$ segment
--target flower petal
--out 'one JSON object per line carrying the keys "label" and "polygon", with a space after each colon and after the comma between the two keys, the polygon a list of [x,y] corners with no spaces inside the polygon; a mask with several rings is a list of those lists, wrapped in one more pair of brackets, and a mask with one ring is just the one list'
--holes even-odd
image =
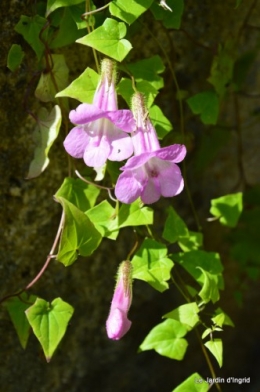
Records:
{"label": "flower petal", "polygon": [[160,199],[161,194],[160,185],[158,179],[159,178],[149,178],[149,179],[145,188],[141,195],[141,200],[146,204],[150,204],[154,203]]}
{"label": "flower petal", "polygon": [[83,156],[85,164],[90,167],[100,167],[104,165],[110,153],[111,148],[109,144],[105,138],[100,139],[98,136],[90,139],[90,141],[85,150],[84,156]]}
{"label": "flower petal", "polygon": [[84,130],[84,129],[80,127],[76,127],[71,130],[67,136],[64,141],[64,147],[65,149],[68,153],[69,154],[75,158],[82,158],[84,154],[85,149],[90,139],[88,135]]}
{"label": "flower petal", "polygon": [[121,310],[117,308],[113,308],[115,309],[111,309],[109,316],[106,322],[106,324],[107,334],[109,338],[114,340],[118,340],[124,336],[127,333],[131,326],[132,322],[127,318],[127,314],[126,314]]}
{"label": "flower petal", "polygon": [[161,191],[162,196],[167,197],[172,197],[178,194],[182,191],[184,187],[184,183],[181,172],[178,166],[175,164],[171,162],[161,162],[160,165],[160,173],[158,178],[160,183]]}
{"label": "flower petal", "polygon": [[[133,171],[128,170],[119,175],[115,188],[115,194],[118,200],[124,203],[129,204],[136,200],[141,194],[147,182],[147,178],[143,175],[143,179],[141,173],[139,174]],[[139,179],[137,178],[135,177],[139,177]]]}
{"label": "flower petal", "polygon": [[115,129],[113,133],[113,136],[109,134],[108,133],[107,138],[110,144],[112,149],[108,157],[109,160],[114,161],[121,161],[130,157],[133,153],[133,146],[132,141],[130,136],[126,134],[119,130]]}
{"label": "flower petal", "polygon": [[114,111],[108,111],[107,110],[106,115],[109,120],[114,123],[116,127],[124,131],[128,132],[132,132],[135,128],[136,126],[134,118],[132,112],[129,110],[116,110]]}
{"label": "flower petal", "polygon": [[156,156],[161,159],[164,160],[171,161],[177,163],[181,161],[185,158],[186,152],[186,147],[183,145],[178,144],[174,144],[167,147],[162,148],[156,152]]}
{"label": "flower petal", "polygon": [[100,118],[104,117],[104,111],[96,106],[91,104],[84,103],[79,105],[76,109],[77,110],[72,110],[69,114],[69,118],[72,123],[80,125],[86,124],[89,122],[94,121]]}

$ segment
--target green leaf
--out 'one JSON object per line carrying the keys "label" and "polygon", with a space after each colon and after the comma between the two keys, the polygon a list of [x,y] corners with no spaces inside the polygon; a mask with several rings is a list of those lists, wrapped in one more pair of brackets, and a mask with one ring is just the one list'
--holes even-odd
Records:
{"label": "green leaf", "polygon": [[114,240],[117,238],[119,231],[118,222],[115,210],[109,203],[107,200],[102,201],[102,202],[86,212],[86,214],[94,224],[96,228],[101,234],[103,236]]}
{"label": "green leaf", "polygon": [[149,115],[152,122],[155,128],[157,133],[158,139],[163,139],[173,128],[171,122],[164,115],[160,108],[156,105],[153,105],[149,110]]}
{"label": "green leaf", "polygon": [[136,82],[144,81],[148,82],[157,90],[161,89],[164,85],[164,79],[158,75],[165,71],[165,67],[161,58],[158,54],[147,59],[143,59],[136,62],[127,64],[122,67],[123,70],[127,69],[134,77]]}
{"label": "green leaf", "polygon": [[67,7],[69,6],[76,5],[83,2],[82,0],[48,0],[47,3],[46,17],[50,15],[52,12],[58,8],[63,7]]}
{"label": "green leaf", "polygon": [[154,2],[151,7],[151,10],[156,20],[161,20],[166,28],[170,28],[179,29],[181,25],[182,13],[183,15],[184,7],[184,0],[167,0],[166,2],[168,6],[172,9],[172,12],[166,11],[161,7],[159,6],[159,2]]}
{"label": "green leaf", "polygon": [[201,271],[203,275],[204,279],[202,288],[200,292],[199,291],[199,295],[202,299],[204,303],[209,303],[207,302],[211,301],[214,303],[218,301],[219,300],[218,281],[218,276],[216,275],[211,274],[208,272],[199,267],[198,267]]}
{"label": "green leaf", "polygon": [[110,13],[114,16],[120,19],[129,24],[131,24],[143,13],[149,8],[153,1],[154,0],[138,0],[138,3],[134,0],[128,0],[126,3],[125,0],[115,0],[111,2],[110,1],[109,9]]}
{"label": "green leaf", "polygon": [[209,341],[204,344],[206,346],[216,359],[220,367],[222,367],[223,359],[223,347],[222,340],[220,339],[215,339],[210,341]]}
{"label": "green leaf", "polygon": [[182,238],[189,237],[189,232],[187,227],[185,223],[172,207],[169,207],[168,211],[168,215],[165,224],[162,236],[164,239],[171,243],[173,243]]}
{"label": "green leaf", "polygon": [[219,111],[219,100],[217,95],[214,91],[210,90],[210,91],[201,92],[187,99],[187,103],[194,114],[200,115],[201,121],[205,124],[211,124],[215,125],[217,122]]}
{"label": "green leaf", "polygon": [[23,37],[29,44],[35,52],[39,60],[42,55],[45,48],[42,41],[47,40],[48,28],[43,31],[41,35],[41,40],[40,38],[40,34],[46,24],[47,26],[47,19],[43,18],[38,15],[31,17],[21,15],[20,19],[15,27],[15,31],[22,35]]}
{"label": "green leaf", "polygon": [[55,197],[62,197],[70,202],[80,209],[80,210],[84,212],[94,206],[97,198],[101,190],[92,184],[88,184],[79,179],[75,179],[70,177],[65,178],[63,183],[57,192],[56,191]]}
{"label": "green leaf", "polygon": [[[68,82],[68,78],[69,70],[66,64],[65,59],[63,55],[56,54],[52,54],[53,67],[51,72],[42,72],[41,76],[35,91],[35,95],[40,101],[47,102],[54,101],[57,93],[57,89],[62,90],[67,86]],[[53,79],[55,79],[55,84],[53,83]]]}
{"label": "green leaf", "polygon": [[30,164],[29,171],[27,177],[29,179],[34,178],[38,176],[45,170],[48,165],[50,161],[48,156],[50,149],[58,135],[62,119],[61,111],[59,106],[55,105],[50,113],[46,109],[42,107],[39,111],[38,116],[38,123],[35,129],[34,135],[36,143],[36,147],[34,153],[34,158]]}
{"label": "green leaf", "polygon": [[20,45],[16,44],[13,44],[10,49],[8,53],[7,62],[7,67],[13,72],[18,68],[22,61],[24,57],[24,53]]}
{"label": "green leaf", "polygon": [[218,253],[202,251],[203,250],[194,250],[189,252],[174,254],[172,256],[173,260],[180,264],[200,285],[204,285],[205,278],[202,270],[206,271],[213,275],[216,275],[218,282],[218,288],[223,290],[224,286],[223,279],[222,275],[223,267]]}
{"label": "green leaf", "polygon": [[186,340],[182,338],[187,334],[187,330],[184,325],[177,321],[172,319],[168,319],[163,322],[159,324],[151,330],[143,342],[140,346],[141,351],[144,351],[154,349],[159,355],[165,356],[169,358],[178,360],[182,360],[185,354],[188,344]]}
{"label": "green leaf", "polygon": [[139,279],[145,281],[158,291],[162,292],[169,288],[169,286],[167,282],[170,278],[170,272],[173,266],[173,262],[167,257],[167,249],[165,245],[157,242],[151,239],[145,239],[142,244],[140,248],[135,255],[132,260],[133,272],[133,278]]}
{"label": "green leaf", "polygon": [[122,205],[119,210],[118,217],[118,225],[121,229],[123,227],[132,226],[149,225],[153,223],[153,209],[149,207],[144,207],[140,201],[141,200],[137,200],[131,204],[122,204]]}
{"label": "green leaf", "polygon": [[66,88],[58,93],[55,97],[68,97],[76,99],[81,102],[86,103],[92,103],[93,99],[100,77],[95,71],[90,68],[86,68],[86,70]]}
{"label": "green leaf", "polygon": [[210,319],[215,323],[215,324],[221,327],[224,325],[226,325],[234,327],[234,324],[230,317],[224,312],[223,312],[221,308],[218,308],[215,312],[216,314],[217,315]]}
{"label": "green leaf", "polygon": [[203,234],[199,232],[197,232],[189,231],[189,237],[183,237],[178,240],[178,244],[183,251],[186,252],[193,250],[195,250],[203,246]]}
{"label": "green leaf", "polygon": [[[149,109],[158,94],[158,90],[156,90],[153,86],[153,85],[146,81],[138,81],[140,82],[136,82],[136,89],[144,95],[146,106]],[[131,99],[135,91],[133,89],[132,85],[132,81],[129,79],[122,78],[117,87],[117,91],[124,99],[131,108]]]}
{"label": "green leaf", "polygon": [[208,384],[198,373],[194,373],[182,383],[173,390],[172,392],[207,392],[208,390]]}
{"label": "green leaf", "polygon": [[214,57],[213,62],[211,68],[211,72],[210,76],[208,80],[214,87],[216,91],[220,98],[223,98],[226,93],[228,87],[232,81],[233,75],[233,69],[236,55],[235,52],[235,46],[233,40],[227,40],[224,44],[219,46],[218,54]]}
{"label": "green leaf", "polygon": [[[60,19],[58,29],[57,31],[49,45],[50,48],[55,49],[60,48],[73,43],[85,34],[85,32],[78,29],[73,17],[69,8],[66,8],[63,13],[61,20]],[[85,29],[86,27],[86,22],[85,24]],[[69,30],[69,35],[68,33]]]}
{"label": "green leaf", "polygon": [[[73,18],[76,24],[78,29],[85,29],[88,23],[89,28],[90,27],[94,27],[95,25],[95,19],[94,15],[85,16],[83,21],[81,17],[86,11],[86,4],[87,3],[83,2],[79,4],[74,6],[70,6],[70,11]],[[92,11],[96,9],[96,7],[91,0],[90,5],[90,11]]]}
{"label": "green leaf", "polygon": [[123,39],[127,32],[125,24],[109,18],[108,17],[102,25],[89,34],[82,38],[77,40],[76,42],[89,46],[93,48],[106,55],[107,55],[120,62],[123,60],[132,48],[130,42],[125,39]]}
{"label": "green leaf", "polygon": [[37,297],[33,295],[27,295],[26,293],[22,293],[19,297],[13,297],[9,299],[5,302],[5,307],[6,307],[17,334],[22,347],[24,349],[26,348],[30,332],[30,326],[26,317],[25,312],[35,301]]}
{"label": "green leaf", "polygon": [[170,312],[164,315],[163,318],[168,318],[176,320],[183,324],[188,328],[186,329],[192,329],[200,320],[198,316],[199,311],[200,311],[195,301],[184,305],[182,305]]}
{"label": "green leaf", "polygon": [[231,227],[236,227],[238,221],[243,209],[243,194],[240,192],[233,194],[229,194],[216,199],[211,199],[211,204],[210,213],[216,217],[220,218],[220,222],[224,225]]}
{"label": "green leaf", "polygon": [[212,328],[209,328],[205,329],[205,330],[202,335],[202,339],[203,339],[213,332]]}
{"label": "green leaf", "polygon": [[56,197],[57,201],[61,203],[65,214],[65,221],[61,237],[57,259],[66,266],[73,264],[78,257],[78,253],[83,256],[89,256],[97,248],[101,241],[102,237],[88,217],[74,205],[62,197]]}
{"label": "green leaf", "polygon": [[68,323],[72,316],[74,311],[73,307],[59,298],[57,298],[50,303],[37,297],[36,303],[26,310],[26,315],[35,335],[39,341],[43,349],[47,362],[49,362],[66,331]]}

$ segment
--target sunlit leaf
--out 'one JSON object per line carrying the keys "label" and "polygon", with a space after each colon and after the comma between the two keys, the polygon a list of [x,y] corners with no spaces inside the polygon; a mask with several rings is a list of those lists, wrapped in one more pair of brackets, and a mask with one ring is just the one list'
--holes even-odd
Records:
{"label": "sunlit leaf", "polygon": [[164,26],[168,28],[170,28],[179,29],[181,25],[182,13],[183,15],[184,7],[184,0],[167,0],[166,3],[172,10],[172,12],[166,10],[159,6],[159,2],[154,2],[151,7],[151,10],[156,20],[161,20]]}
{"label": "sunlit leaf", "polygon": [[79,254],[83,256],[89,256],[97,248],[101,241],[102,237],[101,235],[87,216],[74,205],[62,197],[55,196],[57,200],[61,203],[65,214],[65,221],[61,237],[57,259],[66,266],[73,264],[77,258]]}
{"label": "sunlit leaf", "polygon": [[158,138],[159,139],[163,139],[165,135],[169,133],[172,129],[173,128],[171,122],[164,115],[160,108],[156,105],[153,105],[149,110],[149,115],[153,125],[155,127]]}
{"label": "sunlit leaf", "polygon": [[[136,82],[136,89],[144,95],[146,106],[148,109],[152,105],[155,99],[158,94],[158,90],[151,84],[144,80],[142,81]],[[131,108],[131,99],[135,91],[134,90],[132,85],[132,81],[129,79],[122,78],[117,87],[117,91],[124,99]]]}
{"label": "sunlit leaf", "polygon": [[120,19],[129,24],[133,23],[137,18],[149,8],[153,1],[154,0],[138,0],[138,2],[134,0],[127,0],[127,2],[124,0],[115,0],[111,2],[110,1],[109,9],[110,13],[114,16]]}
{"label": "sunlit leaf", "polygon": [[184,237],[184,238],[189,236],[189,232],[187,227],[185,223],[182,219],[176,212],[173,208],[174,207],[169,207],[168,211],[168,215],[165,224],[162,236],[164,236],[162,237],[168,241],[168,242],[173,243],[180,239]]}
{"label": "sunlit leaf", "polygon": [[211,274],[208,272],[199,267],[198,267],[201,271],[203,275],[203,283],[202,288],[199,293],[199,295],[202,299],[204,303],[209,303],[207,302],[211,301],[214,303],[218,301],[219,299],[218,280],[218,276],[216,275]]}
{"label": "sunlit leaf", "polygon": [[198,314],[200,310],[199,309],[195,301],[191,303],[185,304],[180,306],[172,311],[164,315],[163,318],[168,318],[176,320],[186,325],[188,329],[192,329],[200,320]]}
{"label": "sunlit leaf", "polygon": [[167,249],[165,245],[157,242],[151,239],[145,239],[140,248],[136,253],[132,260],[133,272],[133,278],[139,279],[145,281],[151,285],[152,287],[161,292],[165,291],[169,286],[167,282],[170,278],[170,272],[173,266],[173,262],[167,256]]}
{"label": "sunlit leaf", "polygon": [[153,209],[149,207],[141,205],[143,204],[138,200],[137,200],[131,204],[122,204],[122,205],[119,210],[118,217],[118,225],[120,228],[128,226],[130,226],[149,225],[153,223]]}
{"label": "sunlit leaf", "polygon": [[62,119],[61,111],[59,106],[56,104],[50,113],[44,108],[41,108],[38,114],[38,123],[35,130],[34,137],[35,135],[36,147],[34,153],[34,158],[30,164],[29,171],[27,177],[27,179],[35,178],[41,174],[45,170],[48,165],[50,161],[48,156],[50,149],[58,135]]}
{"label": "sunlit leaf", "polygon": [[48,0],[47,3],[46,17],[47,16],[49,16],[52,12],[58,8],[62,7],[66,7],[74,5],[76,5],[83,2],[82,0]]}
{"label": "sunlit leaf", "polygon": [[141,351],[149,350],[153,349],[159,354],[165,356],[169,358],[178,360],[182,360],[185,354],[188,345],[187,341],[182,337],[186,335],[187,331],[184,325],[177,321],[172,319],[168,319],[163,322],[159,324],[151,330],[143,342],[140,346]]}
{"label": "sunlit leaf", "polygon": [[[69,70],[66,64],[64,56],[59,54],[52,54],[53,67],[51,72],[42,72],[41,76],[35,91],[35,95],[40,101],[47,102],[54,101],[56,95],[59,90],[63,90],[68,84],[68,76]],[[56,79],[54,84],[53,79]]]}
{"label": "sunlit leaf", "polygon": [[85,103],[92,103],[94,94],[98,84],[100,77],[95,71],[90,68],[86,68],[86,70],[66,88],[58,93],[55,97],[68,97],[73,98]]}
{"label": "sunlit leaf", "polygon": [[223,359],[223,347],[222,340],[220,339],[216,339],[208,341],[204,345],[206,346],[216,359],[220,367],[222,367]]}
{"label": "sunlit leaf", "polygon": [[86,214],[94,224],[98,231],[105,237],[112,239],[116,239],[118,235],[119,231],[118,223],[116,214],[115,209],[111,206],[107,200],[102,201],[102,202],[86,212]]}
{"label": "sunlit leaf", "polygon": [[234,327],[234,324],[230,317],[224,312],[223,312],[221,308],[219,308],[215,311],[216,315],[210,319],[217,325],[221,327],[224,325],[226,325]]}
{"label": "sunlit leaf", "polygon": [[57,298],[50,303],[37,297],[36,303],[26,310],[26,315],[35,335],[39,341],[43,349],[47,362],[49,362],[66,331],[68,323],[72,316],[74,310],[72,306],[65,302],[61,298]]}
{"label": "sunlit leaf", "polygon": [[102,53],[111,57],[119,62],[123,60],[132,48],[130,42],[125,39],[123,39],[127,32],[125,24],[109,18],[108,17],[102,25],[84,37],[77,40],[76,42],[89,46],[101,52]]}
{"label": "sunlit leaf", "polygon": [[216,199],[211,199],[211,204],[210,213],[216,217],[220,218],[220,222],[224,225],[231,227],[235,227],[237,225],[238,221],[243,209],[243,194],[240,192],[232,194],[229,194]]}
{"label": "sunlit leaf", "polygon": [[7,66],[11,71],[15,71],[18,68],[22,61],[24,56],[24,53],[20,45],[16,44],[13,44],[10,49],[8,53],[7,62]]}
{"label": "sunlit leaf", "polygon": [[26,317],[25,312],[35,301],[37,297],[33,295],[27,295],[25,292],[18,297],[13,297],[9,299],[5,302],[5,306],[8,312],[16,331],[20,342],[24,350],[26,347],[30,332],[30,326]]}
{"label": "sunlit leaf", "polygon": [[208,390],[208,384],[198,373],[194,373],[183,382],[175,388],[172,392],[207,392]]}
{"label": "sunlit leaf", "polygon": [[178,243],[178,244],[183,251],[186,252],[193,250],[199,249],[203,244],[203,234],[199,232],[197,232],[189,231],[189,236],[187,237],[183,237],[179,238]]}
{"label": "sunlit leaf", "polygon": [[215,91],[211,90],[199,93],[187,99],[187,103],[194,114],[200,115],[201,121],[205,124],[211,124],[215,125],[217,121],[219,112],[219,99]]}

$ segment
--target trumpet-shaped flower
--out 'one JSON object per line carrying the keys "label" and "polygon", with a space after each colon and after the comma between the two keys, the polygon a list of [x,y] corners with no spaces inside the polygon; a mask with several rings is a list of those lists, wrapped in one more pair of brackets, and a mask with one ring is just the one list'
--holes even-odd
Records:
{"label": "trumpet-shaped flower", "polygon": [[128,318],[128,312],[131,305],[132,299],[132,267],[130,261],[123,261],[120,265],[118,270],[118,274],[117,281],[111,305],[110,312],[108,318],[106,322],[106,326],[107,334],[110,339],[117,340],[121,339],[128,331],[130,329],[132,322]]}
{"label": "trumpet-shaped flower", "polygon": [[115,69],[114,62],[108,59],[104,59],[102,63],[101,80],[95,92],[92,104],[82,103],[76,109],[71,111],[69,117],[71,122],[76,125],[69,133],[64,142],[64,146],[67,152],[72,156],[76,158],[83,158],[86,164],[91,167],[100,167],[104,165],[107,159],[114,161],[120,161],[126,159],[132,155],[133,151],[133,145],[130,137],[126,132],[131,131],[133,122],[132,113],[128,110],[118,110],[116,93],[115,88]]}
{"label": "trumpet-shaped flower", "polygon": [[184,159],[186,152],[185,145],[175,144],[167,147],[161,148],[155,131],[145,111],[142,94],[136,93],[133,98],[132,104],[136,125],[132,135],[135,156],[131,157],[121,169],[123,172],[118,178],[115,189],[115,196],[122,202],[127,204],[131,203],[139,197],[144,203],[149,204],[156,202],[162,196],[167,197],[171,197],[180,193],[185,185],[179,168],[176,164]]}

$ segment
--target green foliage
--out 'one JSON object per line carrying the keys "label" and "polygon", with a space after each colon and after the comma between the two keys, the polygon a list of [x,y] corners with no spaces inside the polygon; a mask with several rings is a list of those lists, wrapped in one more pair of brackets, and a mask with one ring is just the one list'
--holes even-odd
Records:
{"label": "green foliage", "polygon": [[176,388],[171,392],[207,392],[208,390],[208,385],[206,381],[197,373],[194,373],[189,377],[182,383]]}
{"label": "green foliage", "polygon": [[127,30],[125,24],[109,18],[108,17],[102,25],[84,37],[77,40],[76,42],[89,46],[114,59],[120,62],[124,59],[132,48],[131,43],[124,38]]}
{"label": "green foliage", "polygon": [[[144,95],[147,108],[149,109],[153,103],[155,99],[158,94],[158,90],[150,83],[144,80],[137,82],[136,83],[136,89]],[[127,103],[130,108],[131,106],[131,99],[134,93],[134,91],[132,83],[130,79],[122,78],[117,87],[117,91],[124,99]]]}
{"label": "green foliage", "polygon": [[167,0],[167,4],[172,10],[172,12],[167,12],[161,7],[160,7],[158,2],[154,2],[151,7],[151,10],[156,20],[161,20],[164,26],[167,28],[179,29],[181,24],[182,15],[184,10],[184,0]]}
{"label": "green foliage", "polygon": [[156,105],[154,105],[150,107],[149,111],[149,115],[152,122],[155,128],[157,133],[158,139],[163,139],[172,129],[172,125],[168,119],[164,115],[160,108]]}
{"label": "green foliage", "polygon": [[203,234],[199,232],[197,232],[189,231],[189,235],[186,239],[186,237],[180,237],[178,241],[178,244],[183,251],[186,252],[193,250],[195,250],[201,248],[203,245]]}
{"label": "green foliage", "polygon": [[65,215],[65,220],[60,242],[58,254],[56,258],[66,266],[73,264],[77,258],[79,254],[83,256],[89,256],[97,248],[101,241],[102,237],[88,217],[74,205],[62,197],[56,195],[55,197],[62,205]]}
{"label": "green foliage", "polygon": [[10,70],[14,72],[19,66],[21,63],[24,57],[24,53],[20,45],[16,44],[13,44],[10,49],[8,55],[7,62],[7,66]]}
{"label": "green foliage", "polygon": [[211,124],[215,125],[217,121],[219,112],[219,100],[217,95],[214,91],[210,90],[195,95],[189,98],[187,102],[193,113],[199,115],[202,122],[207,125]]}
{"label": "green foliage", "polygon": [[76,4],[82,3],[82,0],[48,0],[47,3],[46,17],[47,16],[49,15],[58,8],[63,7],[68,7],[74,5],[78,5]]}
{"label": "green foliage", "polygon": [[216,339],[208,341],[204,344],[216,359],[220,367],[222,367],[223,361],[223,344],[221,339]]}
{"label": "green foliage", "polygon": [[50,113],[43,107],[39,110],[38,117],[38,123],[35,130],[34,134],[35,136],[36,146],[34,154],[34,158],[30,164],[29,171],[27,177],[27,179],[35,178],[41,174],[45,170],[48,165],[50,161],[48,156],[50,149],[58,135],[62,119],[60,107],[57,105],[55,105]]}
{"label": "green foliage", "polygon": [[175,360],[182,360],[185,354],[188,345],[187,341],[183,337],[187,334],[188,330],[186,328],[183,324],[176,320],[168,319],[163,322],[159,324],[151,330],[143,342],[140,346],[141,351],[149,350],[153,349],[159,354]]}
{"label": "green foliage", "polygon": [[111,14],[129,24],[131,24],[143,13],[149,8],[153,1],[154,0],[140,0],[137,2],[134,0],[128,0],[127,3],[123,0],[115,0],[110,2],[109,9]]}
{"label": "green foliage", "polygon": [[223,312],[221,308],[217,308],[215,312],[216,316],[212,317],[211,320],[212,320],[214,324],[219,325],[217,326],[221,327],[224,325],[226,325],[234,327],[234,324],[230,318],[227,314]]}
{"label": "green foliage", "polygon": [[185,325],[187,329],[191,329],[196,326],[199,322],[200,320],[198,314],[200,310],[199,309],[195,301],[191,303],[188,303],[180,306],[172,311],[163,316],[163,318],[168,318],[176,320]]}
{"label": "green foliage", "polygon": [[100,78],[100,77],[95,71],[90,68],[86,68],[86,70],[76,79],[67,87],[63,90],[56,94],[56,97],[68,97],[76,99],[81,102],[86,103],[92,103],[93,97]]}
{"label": "green foliage", "polygon": [[224,225],[231,227],[235,227],[236,226],[243,209],[243,196],[241,192],[238,193],[226,195],[216,199],[211,199],[211,206],[210,213],[216,217],[220,218],[220,222]]}
{"label": "green foliage", "polygon": [[30,307],[25,312],[30,325],[32,328],[35,335],[39,341],[43,349],[47,362],[49,362],[66,331],[68,323],[72,316],[74,311],[73,307],[59,298],[57,298],[50,303],[42,299],[37,298],[36,302]]}
{"label": "green foliage", "polygon": [[13,297],[9,299],[5,304],[10,317],[13,324],[17,333],[19,340],[24,350],[26,348],[30,332],[30,326],[26,317],[25,312],[36,300],[36,296],[32,295],[28,295],[24,293],[17,297]]}
{"label": "green foliage", "polygon": [[169,286],[167,282],[170,278],[170,272],[173,266],[173,262],[167,257],[167,250],[166,246],[151,239],[145,239],[140,248],[135,255],[132,260],[133,272],[133,278],[143,280],[150,284],[154,288],[159,291],[162,292],[169,288]]}
{"label": "green foliage", "polygon": [[183,220],[181,218],[171,206],[170,208],[169,206],[167,219],[165,223],[164,230],[162,235],[164,239],[168,241],[169,243],[173,243],[184,237],[189,237],[189,232],[187,227]]}

